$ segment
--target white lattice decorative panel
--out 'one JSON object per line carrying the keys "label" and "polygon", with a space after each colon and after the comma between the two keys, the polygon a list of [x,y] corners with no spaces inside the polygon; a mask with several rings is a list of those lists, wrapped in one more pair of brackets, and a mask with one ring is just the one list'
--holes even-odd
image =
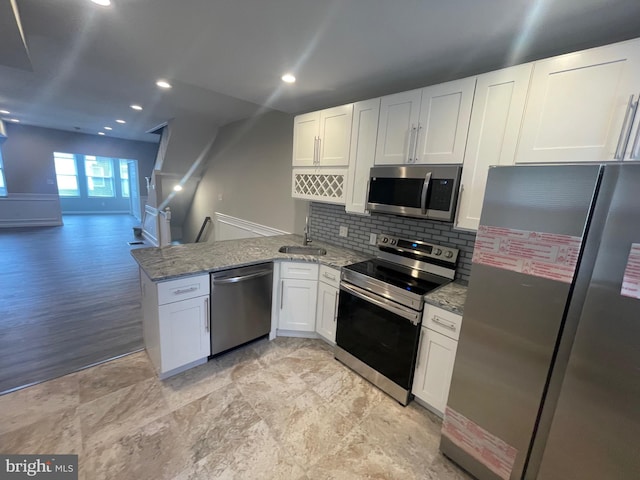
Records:
{"label": "white lattice decorative panel", "polygon": [[344,204],[346,195],[346,169],[340,169],[322,170],[314,169],[310,170],[302,169],[293,169],[293,185],[292,196],[296,198],[300,198],[318,201],[323,201],[333,203]]}

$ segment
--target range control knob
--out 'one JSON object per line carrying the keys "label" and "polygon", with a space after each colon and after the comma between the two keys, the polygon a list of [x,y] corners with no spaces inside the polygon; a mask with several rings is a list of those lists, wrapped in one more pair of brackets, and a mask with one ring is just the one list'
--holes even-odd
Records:
{"label": "range control knob", "polygon": [[388,242],[388,238],[387,237],[383,237],[382,239],[382,243],[386,243]]}
{"label": "range control knob", "polygon": [[442,254],[442,249],[438,248],[436,248],[433,253],[434,255],[438,256]]}
{"label": "range control knob", "polygon": [[449,251],[445,252],[445,257],[448,258],[452,258],[453,256],[453,252]]}
{"label": "range control knob", "polygon": [[396,243],[396,240],[395,239],[391,239],[391,242],[389,242],[393,245],[397,244]]}

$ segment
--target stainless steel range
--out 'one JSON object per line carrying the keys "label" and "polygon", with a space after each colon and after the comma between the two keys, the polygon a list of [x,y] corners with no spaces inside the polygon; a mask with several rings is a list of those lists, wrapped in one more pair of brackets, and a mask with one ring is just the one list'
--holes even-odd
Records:
{"label": "stainless steel range", "polygon": [[342,271],[336,337],[336,358],[390,395],[404,406],[411,400],[411,388],[420,335],[424,297],[427,293],[454,279],[458,250],[419,241],[402,239],[386,235],[379,235],[377,243],[378,253],[375,259],[344,267]]}

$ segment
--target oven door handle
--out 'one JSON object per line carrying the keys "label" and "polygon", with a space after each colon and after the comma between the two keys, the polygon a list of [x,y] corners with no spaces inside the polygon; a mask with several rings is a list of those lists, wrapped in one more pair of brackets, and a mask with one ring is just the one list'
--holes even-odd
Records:
{"label": "oven door handle", "polygon": [[400,316],[410,321],[414,325],[420,325],[420,313],[397,304],[389,300],[379,297],[374,297],[365,290],[361,288],[352,285],[341,283],[340,285],[340,289],[361,299],[371,303],[390,312]]}
{"label": "oven door handle", "polygon": [[429,189],[431,181],[432,172],[427,172],[424,181],[422,189],[421,198],[421,207],[422,215],[426,215],[427,211],[427,202]]}

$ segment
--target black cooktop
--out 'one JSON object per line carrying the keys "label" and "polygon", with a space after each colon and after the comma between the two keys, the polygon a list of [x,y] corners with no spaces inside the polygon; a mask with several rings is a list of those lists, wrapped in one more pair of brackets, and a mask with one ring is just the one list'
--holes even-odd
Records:
{"label": "black cooktop", "polygon": [[373,259],[343,267],[344,269],[351,270],[421,296],[452,280],[434,275],[421,273],[421,278],[416,278],[413,270],[381,260]]}

